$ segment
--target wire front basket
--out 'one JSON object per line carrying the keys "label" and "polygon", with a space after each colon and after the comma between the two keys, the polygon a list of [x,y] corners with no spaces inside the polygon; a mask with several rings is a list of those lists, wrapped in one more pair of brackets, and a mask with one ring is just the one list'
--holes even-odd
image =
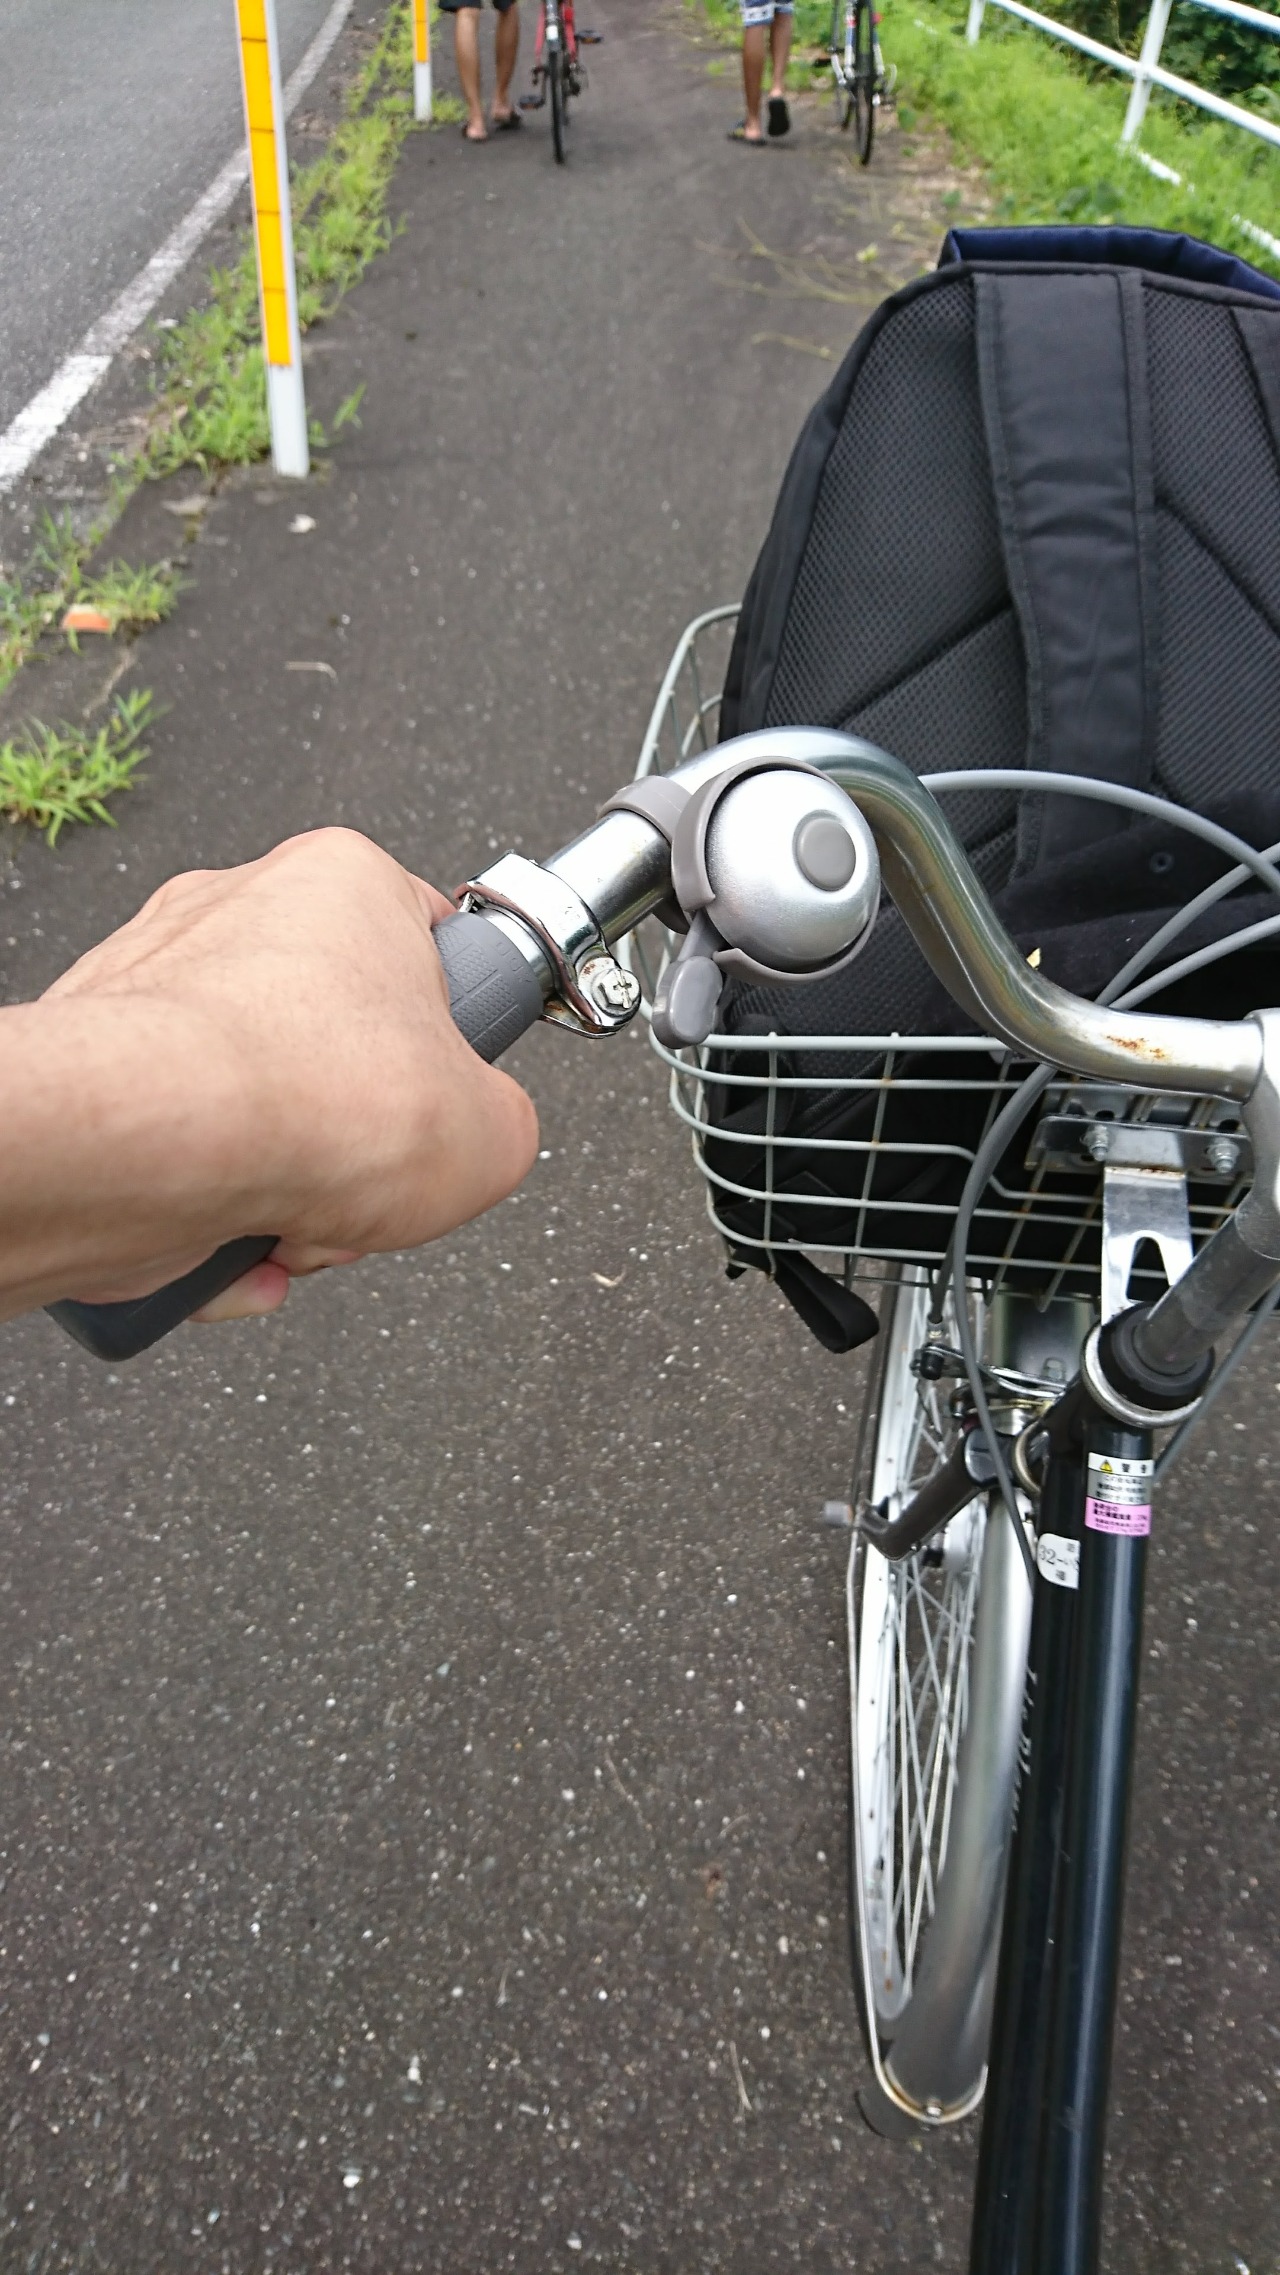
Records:
{"label": "wire front basket", "polygon": [[[966,1174],[994,1118],[1031,1069],[997,1040],[956,1034],[715,1034],[701,1047],[670,1051],[651,1032],[652,1046],[669,1070],[671,1107],[689,1131],[711,1219],[735,1260],[772,1270],[778,1256],[799,1253],[849,1283],[909,1264],[932,1269],[944,1263]],[[1235,1108],[1225,1101],[1104,1086],[1064,1077],[1049,1088],[997,1166],[974,1215],[967,1268],[992,1290],[1008,1282],[1046,1302],[1061,1293],[1096,1295],[1101,1249],[1102,1161],[1123,1124],[1123,1152],[1187,1171],[1191,1237],[1197,1247],[1216,1229],[1246,1191],[1252,1163]],[[654,708],[635,772],[664,772],[717,739],[720,693],[736,608],[720,608],[694,620],[677,645]],[[648,1004],[679,938],[652,922],[634,936],[627,950]],[[1140,1250],[1129,1291],[1138,1300],[1166,1284],[1158,1258]]]}

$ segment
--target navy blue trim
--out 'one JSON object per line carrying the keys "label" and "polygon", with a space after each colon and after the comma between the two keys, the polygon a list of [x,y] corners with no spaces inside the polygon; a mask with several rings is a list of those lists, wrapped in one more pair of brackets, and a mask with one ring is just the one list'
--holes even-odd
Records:
{"label": "navy blue trim", "polygon": [[1234,256],[1185,234],[1128,227],[1044,227],[999,229],[963,228],[949,231],[938,264],[940,268],[962,261],[991,262],[1098,264],[1146,270],[1280,301],[1280,283]]}

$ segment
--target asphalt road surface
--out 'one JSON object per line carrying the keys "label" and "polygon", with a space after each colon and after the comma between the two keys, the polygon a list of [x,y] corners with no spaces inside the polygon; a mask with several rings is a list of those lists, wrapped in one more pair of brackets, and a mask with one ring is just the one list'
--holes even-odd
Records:
{"label": "asphalt road surface", "polygon": [[[0,0],[0,430],[8,424],[179,221],[244,137],[233,0],[109,0]],[[327,13],[328,0],[277,0],[284,74],[288,75]]]}
{"label": "asphalt road surface", "polygon": [[[100,1370],[38,1318],[0,1332],[0,2265],[27,2275],[287,2271],[844,2271],[963,2267],[975,2127],[901,2147],[863,2131],[854,2098],[866,2075],[849,1972],[842,1544],[814,1516],[847,1477],[860,1368],[822,1353],[762,1280],[728,1284],[643,1035],[593,1047],[541,1029],[512,1058],[540,1105],[544,1154],[520,1197],[429,1253],[373,1263],[298,1291],[279,1320],[179,1337],[129,1369]],[[321,417],[364,379],[361,419],[305,494],[314,530],[291,534],[300,494],[256,474],[223,489],[188,560],[192,584],[172,622],[139,645],[132,677],[169,706],[119,829],[21,845],[0,885],[0,959],[11,998],[33,992],[176,865],[242,859],[291,828],[341,818],[448,882],[506,843],[550,850],[628,773],[670,645],[694,611],[741,592],[798,422],[869,305],[940,233],[946,166],[887,131],[868,178],[850,169],[822,112],[802,115],[793,147],[762,157],[727,143],[738,92],[663,0],[604,0],[570,167],[554,169],[544,120],[476,151],[451,130],[410,140],[397,193],[405,229],[313,348],[307,379]],[[1275,2001],[1277,1575],[1270,1544],[1280,1405],[1270,1352],[1234,1385],[1157,1518],[1111,2145],[1106,2266],[1130,2275],[1274,2275],[1279,2019]],[[172,549],[178,524],[149,491],[111,542],[138,560]],[[48,669],[40,702],[70,700]]]}

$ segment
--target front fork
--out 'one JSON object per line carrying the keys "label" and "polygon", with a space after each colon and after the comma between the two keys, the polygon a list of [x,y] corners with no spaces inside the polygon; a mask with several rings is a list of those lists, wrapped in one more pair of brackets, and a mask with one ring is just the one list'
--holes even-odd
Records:
{"label": "front fork", "polygon": [[1102,2164],[1121,1927],[1124,1857],[1134,1746],[1153,1451],[1152,1430],[1119,1423],[1083,1384],[1068,1396],[1055,1416],[1041,1500],[1022,1750],[971,2239],[970,2275],[1093,2275],[1098,2265]]}

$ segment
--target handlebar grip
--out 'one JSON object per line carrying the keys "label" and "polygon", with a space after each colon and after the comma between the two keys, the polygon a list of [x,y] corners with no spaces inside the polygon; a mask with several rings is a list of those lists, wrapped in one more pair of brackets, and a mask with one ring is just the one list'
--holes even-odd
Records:
{"label": "handlebar grip", "polygon": [[109,1362],[132,1358],[168,1334],[268,1255],[276,1244],[276,1235],[249,1236],[225,1244],[192,1271],[148,1295],[126,1301],[98,1304],[64,1300],[48,1306],[49,1315],[90,1354]]}
{"label": "handlebar grip", "polygon": [[448,980],[452,1018],[477,1055],[492,1063],[542,1016],[545,1000],[537,976],[509,936],[480,914],[458,913],[437,926],[434,939]]}
{"label": "handlebar grip", "polygon": [[[541,1016],[545,1002],[537,977],[510,938],[481,916],[459,912],[435,929],[435,939],[449,986],[451,1014],[464,1037],[482,1059],[491,1064]],[[111,1362],[135,1357],[165,1336],[272,1252],[277,1235],[254,1235],[226,1243],[192,1271],[147,1296],[123,1302],[95,1304],[66,1300],[48,1306],[49,1315],[75,1340],[96,1357]]]}

